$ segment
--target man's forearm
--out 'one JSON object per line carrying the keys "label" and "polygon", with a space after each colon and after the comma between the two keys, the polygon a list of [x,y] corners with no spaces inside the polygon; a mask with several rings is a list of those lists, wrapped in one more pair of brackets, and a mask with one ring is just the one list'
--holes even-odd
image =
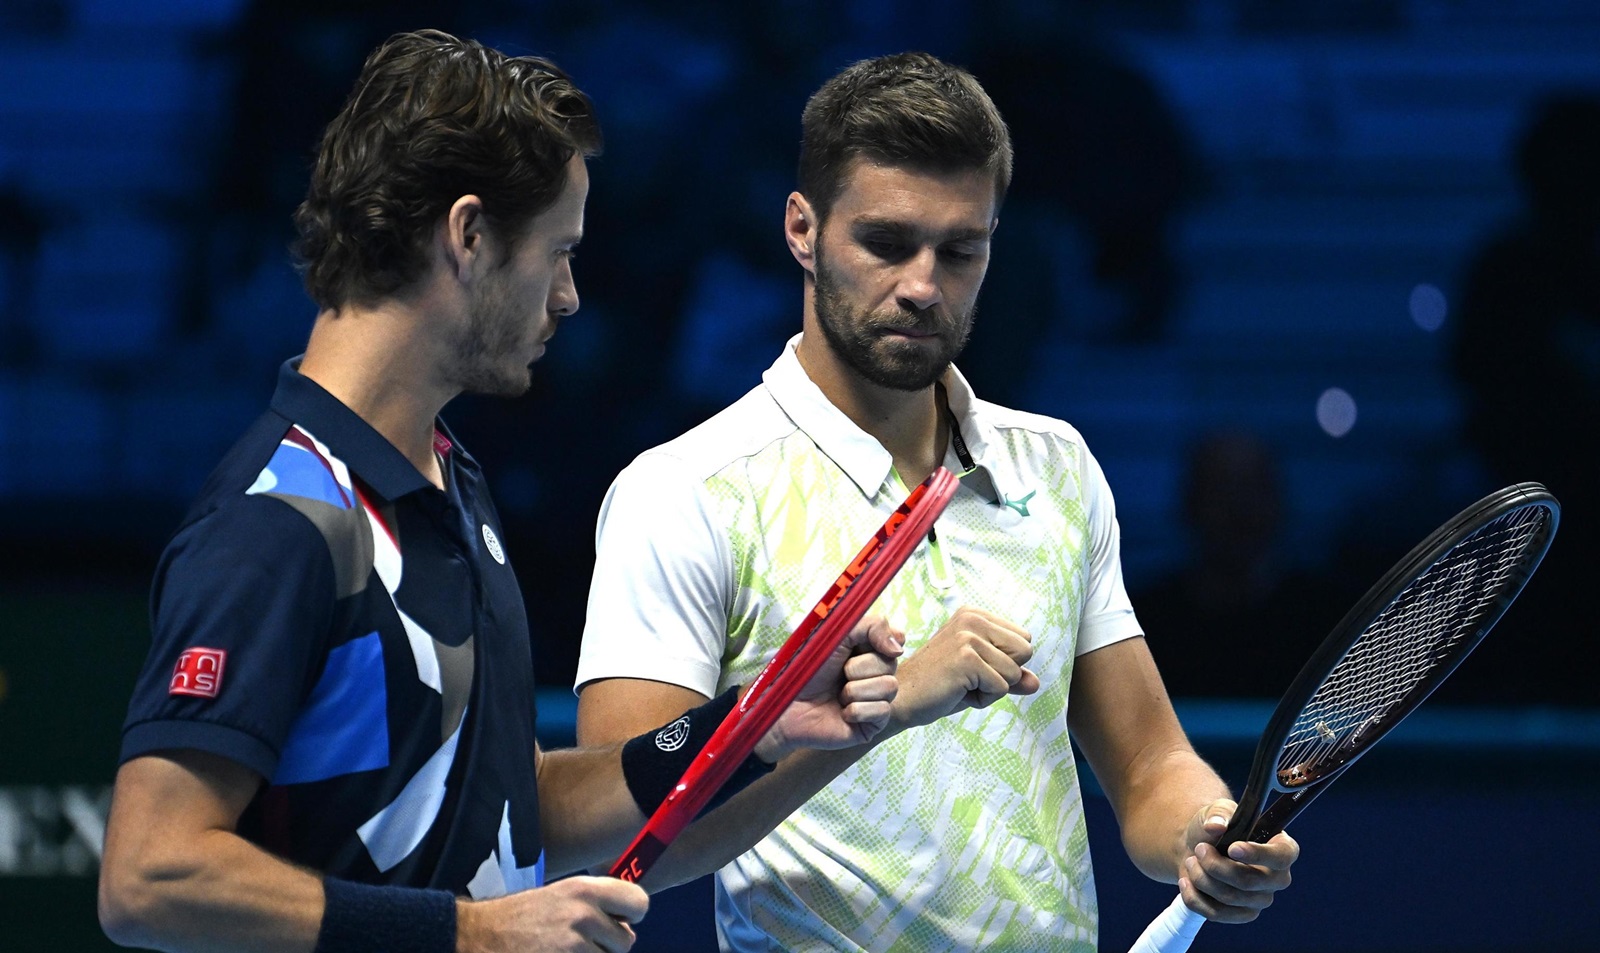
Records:
{"label": "man's forearm", "polygon": [[230,833],[213,832],[181,852],[153,850],[134,864],[114,860],[114,866],[103,871],[99,902],[101,922],[109,937],[120,945],[183,951],[313,950],[323,915],[323,887],[318,877],[275,859]]}
{"label": "man's forearm", "polygon": [[[665,726],[680,732],[677,746],[661,746],[656,731],[646,731],[623,742],[596,743],[589,747],[537,753],[547,870],[554,875],[606,862],[618,856],[637,834],[654,808],[666,799],[735,706],[738,698],[732,690],[680,714]],[[723,786],[729,797],[761,773],[737,771]],[[768,746],[771,751],[781,750],[781,746]]]}
{"label": "man's forearm", "polygon": [[1160,882],[1176,883],[1180,864],[1191,850],[1187,840],[1189,824],[1199,810],[1215,800],[1232,796],[1225,784],[1210,765],[1189,749],[1168,752],[1147,766],[1136,783],[1131,786],[1119,819],[1124,847],[1136,867],[1147,876]]}
{"label": "man's forearm", "polygon": [[141,756],[128,761],[118,770],[100,870],[99,915],[106,934],[118,944],[168,950],[312,950],[323,916],[323,890],[319,876],[296,867],[238,836],[232,829],[261,779],[244,766],[204,752],[176,750],[157,756]]}
{"label": "man's forearm", "polygon": [[[1023,667],[1032,652],[1026,635],[1002,619],[972,607],[962,607],[931,639],[898,666],[898,687],[884,725],[869,744],[802,748],[784,758],[773,773],[761,778],[686,829],[643,879],[645,888],[656,891],[713,872],[760,840],[837,776],[878,744],[906,729],[925,724],[970,706],[987,704],[1009,693],[1028,694],[1038,690],[1039,678]],[[658,719],[675,717],[704,697],[687,689],[657,682],[619,678],[589,683],[579,701],[579,738],[598,743],[630,737]]]}
{"label": "man's forearm", "polygon": [[871,744],[836,750],[803,749],[786,757],[774,770],[686,828],[640,882],[651,893],[713,873],[762,839],[836,777],[870,750]]}
{"label": "man's forearm", "polygon": [[547,873],[551,878],[605,863],[620,854],[647,820],[629,792],[621,767],[620,743],[598,747],[540,751],[538,768],[541,826]]}

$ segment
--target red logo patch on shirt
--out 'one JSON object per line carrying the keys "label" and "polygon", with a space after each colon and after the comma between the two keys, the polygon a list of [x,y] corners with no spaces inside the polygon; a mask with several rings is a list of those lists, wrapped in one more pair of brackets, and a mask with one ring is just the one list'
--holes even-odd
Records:
{"label": "red logo patch on shirt", "polygon": [[216,698],[221,690],[226,651],[208,648],[197,647],[185,650],[179,657],[169,687],[169,695],[182,695],[206,698]]}

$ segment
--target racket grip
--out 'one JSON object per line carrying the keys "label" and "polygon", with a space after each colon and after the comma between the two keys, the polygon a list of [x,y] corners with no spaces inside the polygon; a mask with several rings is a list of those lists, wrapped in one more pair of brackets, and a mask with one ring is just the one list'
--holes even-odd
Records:
{"label": "racket grip", "polygon": [[1149,924],[1129,949],[1129,953],[1184,953],[1206,920],[1203,916],[1190,910],[1184,903],[1181,894]]}

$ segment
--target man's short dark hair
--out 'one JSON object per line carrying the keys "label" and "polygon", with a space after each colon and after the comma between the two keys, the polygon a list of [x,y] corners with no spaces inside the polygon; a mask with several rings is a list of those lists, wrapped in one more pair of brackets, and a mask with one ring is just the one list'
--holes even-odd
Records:
{"label": "man's short dark hair", "polygon": [[512,243],[533,217],[553,205],[565,185],[570,158],[598,154],[603,139],[590,101],[554,63],[532,56],[510,57],[477,43],[432,30],[393,35],[368,57],[352,93],[323,135],[306,198],[294,215],[299,235],[295,248],[308,292],[322,309],[379,299],[415,282],[426,269],[428,239],[437,223],[459,197],[470,194],[480,197],[491,228]]}
{"label": "man's short dark hair", "polygon": [[1008,129],[991,99],[970,73],[926,53],[908,52],[856,62],[825,83],[809,100],[803,112],[798,185],[819,216],[825,218],[838,196],[851,161],[858,157],[883,164],[942,174],[982,169],[994,178],[997,211],[1009,186],[1012,168],[1012,149]]}

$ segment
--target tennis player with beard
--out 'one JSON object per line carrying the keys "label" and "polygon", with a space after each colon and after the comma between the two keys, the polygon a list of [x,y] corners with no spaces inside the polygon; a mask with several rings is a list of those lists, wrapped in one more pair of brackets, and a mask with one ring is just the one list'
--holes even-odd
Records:
{"label": "tennis player with beard", "polygon": [[[1033,657],[1008,695],[975,684],[966,710],[908,732],[895,716],[867,751],[801,752],[721,810],[758,798],[765,808],[744,812],[740,842],[768,835],[747,853],[728,841],[716,891],[719,938],[724,950],[1095,950],[1099,928],[1074,737],[1113,804],[1129,856],[1150,877],[1179,884],[1187,905],[1218,921],[1252,920],[1287,882],[1299,847],[1285,834],[1266,844],[1234,844],[1225,857],[1211,846],[1234,807],[1225,784],[1191,749],[1175,717],[1124,589],[1112,493],[1080,434],[1065,422],[980,401],[953,364],[969,334],[1011,168],[1009,132],[974,77],[923,53],[860,61],[825,83],[805,108],[798,188],[785,204],[784,237],[804,276],[802,327],[749,394],[699,427],[638,457],[613,483],[599,521],[597,562],[579,671],[579,742],[592,745],[626,739],[749,678],[774,651],[850,550],[938,465],[964,474],[954,502],[875,607],[909,635],[899,677],[908,689],[926,655],[949,651],[1005,660],[1026,643]],[[674,849],[716,849],[691,832]],[[1003,314],[988,333],[1005,334]]]}

